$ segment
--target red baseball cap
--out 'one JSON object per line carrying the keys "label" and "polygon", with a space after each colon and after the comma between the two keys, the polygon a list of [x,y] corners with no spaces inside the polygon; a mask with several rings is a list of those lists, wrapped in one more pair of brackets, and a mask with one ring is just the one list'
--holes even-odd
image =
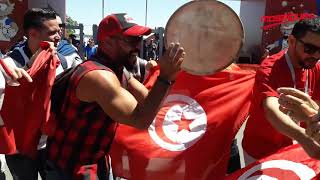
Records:
{"label": "red baseball cap", "polygon": [[129,17],[124,13],[120,13],[118,14],[113,14],[109,15],[103,19],[100,23],[98,28],[97,39],[99,41],[103,40],[106,36],[110,36],[114,35],[118,33],[122,33],[123,35],[130,36],[137,36],[148,35],[153,31],[149,28],[144,26],[137,25],[136,23],[131,22],[133,19]]}

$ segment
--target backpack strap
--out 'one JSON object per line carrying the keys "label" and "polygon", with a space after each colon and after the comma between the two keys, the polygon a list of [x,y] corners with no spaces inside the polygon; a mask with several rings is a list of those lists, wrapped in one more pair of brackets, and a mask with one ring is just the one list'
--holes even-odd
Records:
{"label": "backpack strap", "polygon": [[77,66],[68,69],[63,72],[56,77],[52,88],[51,95],[51,110],[55,115],[59,115],[62,111],[62,107],[65,100],[66,93],[68,89],[70,83],[70,79],[72,75],[76,70]]}

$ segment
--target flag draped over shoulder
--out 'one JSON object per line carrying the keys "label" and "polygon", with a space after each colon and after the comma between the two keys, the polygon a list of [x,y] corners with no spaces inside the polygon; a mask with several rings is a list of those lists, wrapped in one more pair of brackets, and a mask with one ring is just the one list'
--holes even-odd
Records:
{"label": "flag draped over shoulder", "polygon": [[31,157],[35,157],[41,133],[40,129],[45,127],[50,115],[50,99],[51,89],[55,78],[56,68],[60,62],[55,56],[52,56],[51,50],[43,50],[36,58],[31,68],[27,71],[34,81],[32,83],[28,82],[23,78],[20,82],[20,86],[7,86],[5,90],[5,97],[1,111],[1,115],[4,122],[4,126],[0,127],[0,153],[8,154],[13,153],[17,150],[21,153]]}
{"label": "flag draped over shoulder", "polygon": [[288,180],[286,179],[295,180],[301,180],[320,179],[320,161],[313,159],[308,156],[300,145],[296,144],[279,150],[277,153],[262,159],[228,176],[225,180],[236,180],[265,179],[269,179]]}
{"label": "flag draped over shoulder", "polygon": [[[155,119],[147,130],[138,130],[125,125],[119,125],[112,148],[111,153],[113,171],[117,176],[127,178],[133,180],[154,180],[173,179],[177,180],[184,179],[215,179],[224,178],[228,163],[230,152],[231,143],[235,135],[248,114],[254,81],[255,71],[231,70],[226,70],[213,75],[203,76],[197,76],[182,72],[178,75],[175,83],[171,89]],[[146,82],[146,86],[150,86],[151,82]],[[156,78],[148,78],[154,81]],[[153,74],[159,74],[159,72]]]}

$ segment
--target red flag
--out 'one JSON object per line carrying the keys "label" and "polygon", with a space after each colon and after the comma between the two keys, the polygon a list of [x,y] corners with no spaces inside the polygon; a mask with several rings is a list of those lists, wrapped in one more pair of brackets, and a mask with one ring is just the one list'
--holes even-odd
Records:
{"label": "red flag", "polygon": [[20,82],[20,86],[7,86],[5,90],[5,96],[1,112],[4,123],[4,127],[1,127],[0,140],[5,142],[5,146],[0,146],[0,153],[8,154],[9,153],[14,153],[16,147],[20,153],[28,155],[31,157],[35,157],[39,140],[41,134],[40,129],[44,127],[49,118],[50,112],[50,98],[51,90],[55,77],[56,68],[59,64],[59,60],[54,56],[52,56],[51,50],[45,50],[40,53],[31,67],[28,71],[29,75],[33,78],[33,83],[27,82],[24,78]]}
{"label": "red flag", "polygon": [[277,153],[260,160],[230,175],[225,179],[230,180],[240,180],[267,179],[271,179],[288,180],[286,179],[295,180],[301,180],[320,179],[320,161],[313,159],[308,156],[300,145],[296,144],[279,150]]}
{"label": "red flag", "polygon": [[0,154],[8,154],[15,153],[16,151],[16,145],[14,139],[14,135],[12,131],[10,131],[8,132],[5,126],[0,126]]}
{"label": "red flag", "polygon": [[119,125],[111,152],[112,166],[114,171],[117,176],[124,177],[132,180],[183,179],[214,179],[224,178],[229,158],[231,143],[239,128],[247,115],[250,104],[251,93],[254,82],[254,71],[224,71],[208,76],[197,76],[182,72],[178,75],[176,81],[154,121],[150,126],[148,130],[143,131],[123,125]]}
{"label": "red flag", "polygon": [[150,69],[148,75],[144,81],[144,85],[147,89],[151,89],[155,82],[160,72],[160,66],[158,65]]}

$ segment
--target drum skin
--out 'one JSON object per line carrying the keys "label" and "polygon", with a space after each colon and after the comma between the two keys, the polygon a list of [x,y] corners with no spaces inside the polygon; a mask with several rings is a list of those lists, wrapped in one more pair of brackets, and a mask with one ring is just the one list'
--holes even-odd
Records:
{"label": "drum skin", "polygon": [[244,41],[244,30],[241,21],[236,13],[229,7],[223,3],[215,0],[198,0],[196,1],[192,1],[182,6],[177,10],[174,13],[170,18],[166,26],[165,33],[165,44],[167,48],[171,42],[179,42],[184,48],[186,53],[184,61],[182,65],[182,69],[194,75],[209,75],[219,71],[229,66],[236,59]]}

